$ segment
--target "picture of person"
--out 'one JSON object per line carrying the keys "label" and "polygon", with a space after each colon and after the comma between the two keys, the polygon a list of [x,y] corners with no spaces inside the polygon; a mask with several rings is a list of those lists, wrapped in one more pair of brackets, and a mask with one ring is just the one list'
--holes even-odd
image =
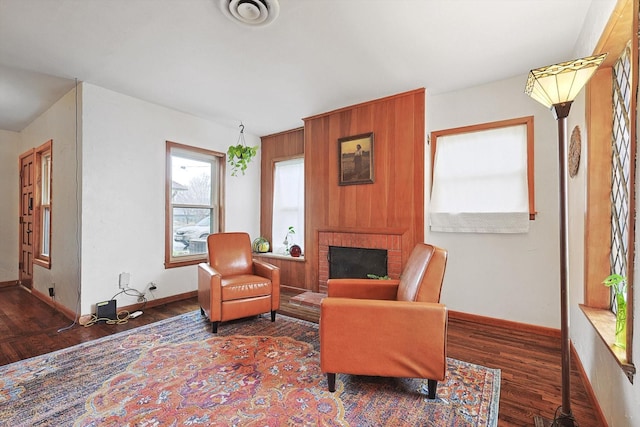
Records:
{"label": "picture of person", "polygon": [[357,144],[356,150],[354,154],[354,174],[358,176],[359,176],[362,170],[362,158],[363,152],[361,144]]}
{"label": "picture of person", "polygon": [[373,183],[373,133],[344,138],[339,139],[340,157],[340,185]]}

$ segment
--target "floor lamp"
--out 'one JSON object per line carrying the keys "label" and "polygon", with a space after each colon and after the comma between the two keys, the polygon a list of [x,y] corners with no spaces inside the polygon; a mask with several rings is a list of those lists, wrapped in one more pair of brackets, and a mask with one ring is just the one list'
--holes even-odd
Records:
{"label": "floor lamp", "polygon": [[568,280],[568,232],[567,203],[567,175],[566,171],[567,155],[566,141],[567,137],[566,121],[573,101],[604,60],[607,54],[601,54],[531,70],[527,80],[525,93],[542,104],[551,109],[558,124],[559,162],[559,196],[560,216],[559,221],[560,239],[560,302],[561,312],[562,404],[552,422],[536,415],[534,419],[536,427],[541,427],[546,425],[557,426],[577,426],[571,410],[570,393],[570,350]]}

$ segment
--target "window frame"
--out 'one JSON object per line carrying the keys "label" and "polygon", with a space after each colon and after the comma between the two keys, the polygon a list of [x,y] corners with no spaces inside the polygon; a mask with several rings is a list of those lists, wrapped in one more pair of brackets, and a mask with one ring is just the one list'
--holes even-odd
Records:
{"label": "window frame", "polygon": [[535,206],[534,158],[534,116],[525,116],[517,118],[478,124],[454,128],[436,131],[432,131],[430,140],[431,150],[431,176],[430,191],[433,191],[434,169],[437,144],[437,138],[444,136],[449,136],[508,127],[522,125],[526,125],[527,150],[527,178],[528,194],[529,220],[535,220],[536,213]]}
{"label": "window frame", "polygon": [[[608,52],[608,56],[587,85],[585,101],[587,134],[586,206],[584,240],[584,301],[580,308],[631,383],[636,371],[633,361],[634,287],[634,272],[637,263],[635,259],[635,229],[637,225],[635,193],[637,185],[636,178],[636,154],[638,113],[637,108],[638,76],[638,2],[619,1],[611,15],[593,54]],[[628,215],[632,231],[628,235],[629,240],[627,258],[627,337],[625,350],[615,347],[615,316],[610,309],[610,290],[601,283],[610,273],[610,244],[605,245],[601,242],[610,242],[611,232],[611,167],[613,124],[613,68],[630,40],[631,42],[630,124],[631,160],[629,206]]]}
{"label": "window frame", "polygon": [[224,220],[225,216],[224,201],[225,176],[226,172],[226,154],[215,151],[183,144],[171,141],[166,141],[165,170],[165,268],[172,268],[193,265],[207,261],[208,257],[206,252],[202,254],[188,255],[177,257],[173,257],[173,214],[172,191],[172,175],[171,171],[172,163],[172,155],[177,151],[192,153],[196,157],[208,157],[219,162],[217,176],[212,176],[212,186],[217,183],[218,189],[218,198],[217,202],[218,208],[218,230],[212,230],[213,233],[224,231]]}
{"label": "window frame", "polygon": [[[53,140],[49,140],[40,146],[34,149],[35,159],[35,181],[36,185],[34,197],[34,256],[33,263],[47,269],[51,269],[52,261],[52,256],[53,192]],[[47,209],[49,213],[48,218],[48,226],[44,225],[45,218],[44,213]],[[48,170],[43,172],[44,160],[48,158]],[[44,242],[45,236],[48,242],[48,252],[44,248]]]}

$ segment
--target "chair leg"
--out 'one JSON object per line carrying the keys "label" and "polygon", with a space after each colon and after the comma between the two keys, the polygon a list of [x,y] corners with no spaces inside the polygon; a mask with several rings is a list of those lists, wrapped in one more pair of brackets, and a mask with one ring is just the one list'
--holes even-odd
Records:
{"label": "chair leg", "polygon": [[271,312],[271,321],[274,322],[275,322],[276,316],[276,312],[277,311],[273,310]]}
{"label": "chair leg", "polygon": [[216,333],[218,332],[218,328],[219,322],[215,321],[213,322],[212,323],[212,333]]}
{"label": "chair leg", "polygon": [[327,377],[328,389],[331,392],[335,392],[336,373],[327,373]]}
{"label": "chair leg", "polygon": [[435,380],[428,379],[428,399],[435,399],[436,397],[437,381]]}

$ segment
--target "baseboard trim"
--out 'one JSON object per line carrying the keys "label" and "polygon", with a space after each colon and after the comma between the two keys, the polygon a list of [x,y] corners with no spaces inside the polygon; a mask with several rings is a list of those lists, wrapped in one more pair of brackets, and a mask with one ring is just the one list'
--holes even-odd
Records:
{"label": "baseboard trim", "polygon": [[607,427],[609,426],[606,420],[603,412],[600,406],[596,396],[586,372],[578,354],[572,342],[571,343],[571,358],[575,361],[578,372],[581,378],[586,390],[587,395],[593,406],[600,422],[600,426]]}
{"label": "baseboard trim", "polygon": [[522,331],[534,334],[559,338],[561,337],[561,333],[559,329],[552,328],[529,324],[512,321],[462,312],[449,310],[449,318],[457,320],[488,325],[515,330]]}
{"label": "baseboard trim", "polygon": [[76,321],[76,313],[60,303],[56,302],[54,298],[35,289],[29,289],[22,287],[27,291],[46,304],[53,308],[57,311],[61,313],[67,318],[72,321]]}
{"label": "baseboard trim", "polygon": [[142,309],[143,307],[148,308],[155,307],[163,305],[170,303],[184,300],[192,298],[197,297],[197,291],[191,291],[185,293],[173,295],[171,296],[157,299],[149,300],[145,303],[138,303],[118,308],[118,312],[124,310],[131,312]]}
{"label": "baseboard trim", "polygon": [[13,281],[8,281],[0,282],[0,288],[15,286],[16,286],[20,283],[19,282],[18,280],[11,280]]}

